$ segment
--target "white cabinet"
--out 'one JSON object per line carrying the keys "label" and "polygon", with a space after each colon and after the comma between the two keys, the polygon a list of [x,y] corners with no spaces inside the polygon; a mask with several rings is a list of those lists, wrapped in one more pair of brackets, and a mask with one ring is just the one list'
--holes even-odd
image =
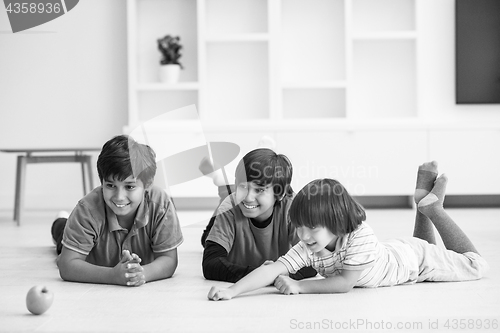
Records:
{"label": "white cabinet", "polygon": [[[417,165],[433,157],[457,174],[449,188],[453,193],[500,193],[498,189],[487,184],[487,173],[482,174],[477,182],[467,179],[468,171],[459,166],[462,160],[446,152],[448,146],[457,142],[475,157],[475,151],[464,138],[473,134],[462,124],[436,128],[429,116],[419,109],[418,88],[422,79],[419,75],[419,23],[425,21],[421,16],[422,0],[128,0],[129,120],[124,132],[129,132],[139,124],[169,111],[189,105],[196,105],[200,117],[181,116],[158,127],[160,131],[198,135],[200,119],[205,139],[212,141],[229,141],[240,145],[243,153],[255,147],[261,134],[275,137],[278,151],[290,155],[296,170],[296,190],[315,177],[332,176],[344,181],[350,190],[356,195],[412,195]],[[183,70],[178,84],[164,84],[159,81],[159,53],[155,40],[168,34],[181,37]],[[183,185],[182,196],[193,193],[197,196],[216,195],[214,190],[197,184],[206,180]],[[481,134],[481,140],[498,140],[499,126],[495,126],[485,136]],[[488,167],[488,173],[500,169],[500,162],[496,156]],[[298,171],[312,168],[303,174]]]}
{"label": "white cabinet", "polygon": [[[288,120],[308,118],[323,121],[336,121],[346,119],[385,118],[409,118],[417,116],[416,101],[416,0],[141,0],[128,0],[129,86],[129,126],[182,106],[194,103],[206,124],[223,122],[245,127],[245,120],[279,121],[286,126]],[[180,36],[183,46],[181,62],[185,66],[179,84],[169,85],[159,82],[159,54],[155,40],[167,34]]]}
{"label": "white cabinet", "polygon": [[449,180],[446,192],[459,195],[476,194],[500,194],[500,154],[498,153],[500,144],[500,129],[492,127],[484,129],[472,128],[463,130],[451,129],[439,129],[431,130],[429,134],[429,146],[430,158],[439,161],[440,169],[448,176]]}
{"label": "white cabinet", "polygon": [[426,132],[422,130],[403,131],[399,130],[380,130],[366,129],[354,131],[337,130],[333,131],[317,131],[298,136],[294,133],[285,132],[278,134],[279,150],[289,156],[294,166],[294,187],[297,191],[310,181],[317,178],[333,178],[339,180],[352,195],[409,195],[414,193],[417,168],[426,158]]}

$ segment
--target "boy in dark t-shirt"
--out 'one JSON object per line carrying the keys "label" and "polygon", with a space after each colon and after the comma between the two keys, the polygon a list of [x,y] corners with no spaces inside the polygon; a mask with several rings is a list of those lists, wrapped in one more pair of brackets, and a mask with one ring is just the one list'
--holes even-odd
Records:
{"label": "boy in dark t-shirt", "polygon": [[[226,197],[219,207],[212,227],[206,239],[202,265],[205,278],[213,280],[236,282],[251,271],[261,265],[277,259],[299,241],[294,228],[291,224],[288,217],[288,210],[294,195],[293,191],[290,185],[292,176],[292,165],[285,155],[277,154],[271,149],[261,148],[251,151],[245,155],[236,168],[235,183],[235,192]],[[307,268],[297,274],[295,278],[311,277],[317,274],[312,268]]]}

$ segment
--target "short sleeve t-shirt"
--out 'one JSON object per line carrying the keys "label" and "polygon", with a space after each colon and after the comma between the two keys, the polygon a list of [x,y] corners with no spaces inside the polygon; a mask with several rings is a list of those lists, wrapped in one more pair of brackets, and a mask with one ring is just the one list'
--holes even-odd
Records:
{"label": "short sleeve t-shirt", "polygon": [[265,228],[259,228],[253,225],[249,218],[245,217],[238,206],[233,206],[232,202],[235,200],[235,193],[233,193],[222,202],[218,210],[214,224],[206,241],[212,241],[221,245],[228,253],[227,260],[232,263],[247,266],[259,266],[267,260],[271,260],[275,261],[278,257],[286,253],[299,240],[296,234],[295,229],[291,224],[288,217],[288,211],[293,198],[287,197],[276,203],[273,210],[272,221]]}
{"label": "short sleeve t-shirt", "polygon": [[356,230],[337,239],[335,250],[327,254],[319,256],[309,250],[303,242],[299,242],[287,254],[277,259],[286,266],[290,273],[294,273],[301,268],[307,266],[312,266],[321,276],[326,277],[337,275],[343,270],[363,270],[355,286],[360,287],[370,287],[389,286],[406,283],[415,283],[418,275],[418,266],[415,253],[408,245],[396,240],[384,243],[379,242],[372,229],[367,223],[363,222]]}
{"label": "short sleeve t-shirt", "polygon": [[132,253],[136,253],[142,260],[141,265],[151,263],[154,259],[154,254],[172,250],[176,248],[183,242],[183,238],[177,215],[172,202],[166,192],[157,187],[152,187],[144,193],[144,200],[138,207],[134,223],[130,231],[120,226],[117,217],[105,203],[102,192],[102,187],[99,186],[78,202],[68,219],[64,232],[62,244],[67,248],[87,256],[85,261],[100,266],[113,267],[120,261],[122,250],[128,250]]}

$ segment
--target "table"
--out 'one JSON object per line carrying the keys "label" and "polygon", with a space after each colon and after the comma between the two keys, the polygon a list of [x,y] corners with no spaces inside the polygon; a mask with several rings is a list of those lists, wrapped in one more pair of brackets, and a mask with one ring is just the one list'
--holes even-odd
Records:
{"label": "table", "polygon": [[[53,148],[19,149],[0,149],[1,152],[8,153],[14,153],[18,154],[17,161],[14,212],[14,221],[17,221],[18,227],[21,223],[21,218],[24,201],[24,193],[26,169],[26,165],[32,163],[59,163],[76,162],[81,164],[82,169],[83,189],[84,195],[88,193],[87,186],[87,175],[88,177],[89,190],[92,190],[93,182],[91,160],[91,156],[83,152],[100,151],[100,148]],[[71,152],[74,154],[63,154]]]}

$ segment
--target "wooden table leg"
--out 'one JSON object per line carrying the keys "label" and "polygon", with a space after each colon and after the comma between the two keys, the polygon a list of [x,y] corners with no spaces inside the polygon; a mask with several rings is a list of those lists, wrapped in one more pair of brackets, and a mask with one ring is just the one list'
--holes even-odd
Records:
{"label": "wooden table leg", "polygon": [[26,171],[27,157],[21,155],[17,157],[16,185],[15,192],[14,216],[14,221],[17,221],[17,225],[19,226],[21,222],[22,211],[24,204],[24,195],[25,175]]}
{"label": "wooden table leg", "polygon": [[[93,180],[91,162],[91,156],[87,155],[82,155],[80,161],[82,169],[82,175],[83,183],[84,195],[88,194],[89,192],[93,190],[94,185]],[[87,191],[87,183],[89,186],[89,191]],[[87,181],[87,175],[88,177],[88,184]]]}
{"label": "wooden table leg", "polygon": [[85,173],[86,173],[85,168],[85,163],[86,165],[85,159],[82,159],[80,163],[81,164],[82,172],[83,188],[84,196],[88,193],[87,190],[86,176]]}
{"label": "wooden table leg", "polygon": [[89,183],[89,192],[93,190],[94,188],[93,176],[92,169],[92,157],[89,155],[87,155],[85,159],[86,160],[87,168]]}

